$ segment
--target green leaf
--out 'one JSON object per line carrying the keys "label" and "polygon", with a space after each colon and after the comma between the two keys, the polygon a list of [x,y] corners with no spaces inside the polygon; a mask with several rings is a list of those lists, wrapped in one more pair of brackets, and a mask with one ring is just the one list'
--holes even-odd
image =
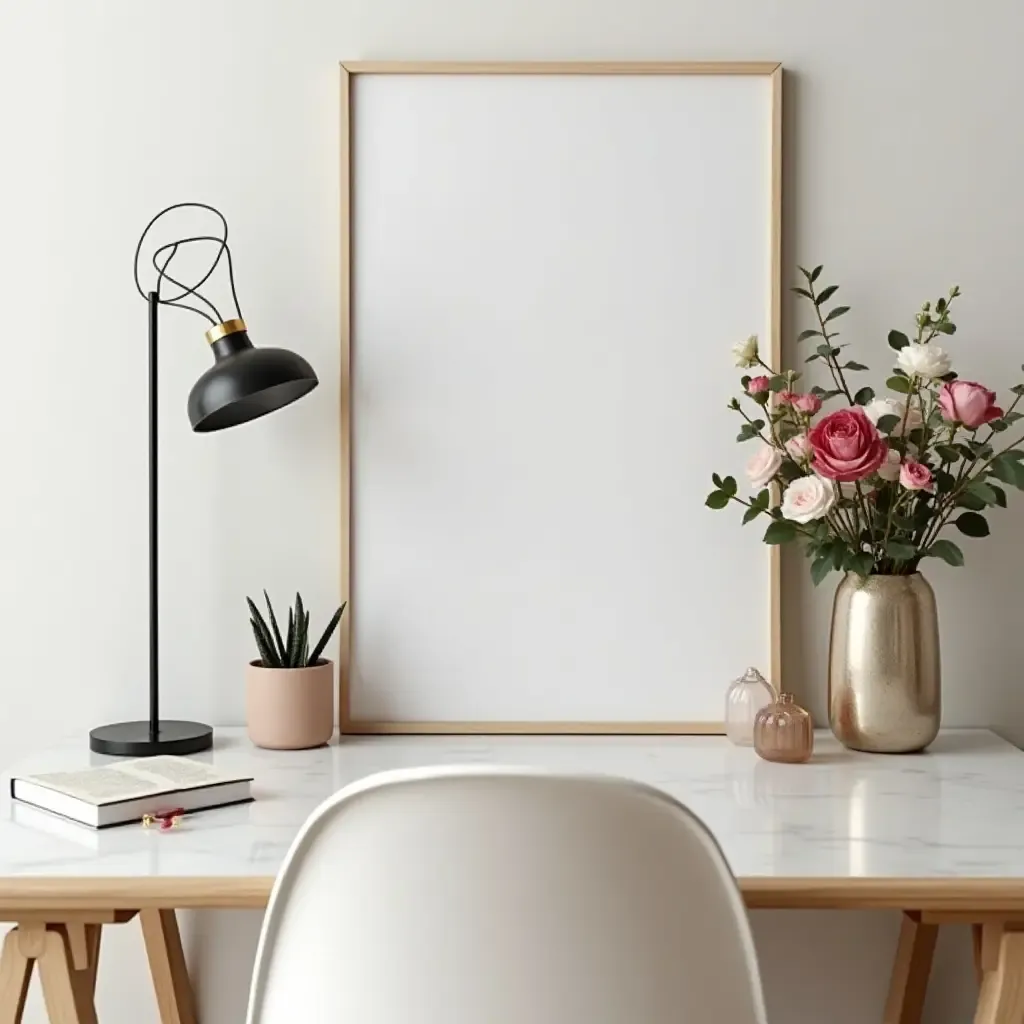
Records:
{"label": "green leaf", "polygon": [[[289,608],[289,617],[286,638],[286,649],[290,651],[294,638],[295,626],[293,609]],[[286,658],[281,660],[286,662]]]}
{"label": "green leaf", "polygon": [[1002,432],[1009,429],[1009,424],[1002,419],[997,419],[989,422],[988,425],[994,432]]}
{"label": "green leaf", "polygon": [[850,308],[849,306],[838,306],[833,308],[824,319],[824,322],[827,323],[849,312]]}
{"label": "green leaf", "polygon": [[764,510],[757,506],[752,506],[745,511],[742,520],[742,525],[746,525],[762,514],[763,514]]}
{"label": "green leaf", "polygon": [[806,357],[805,362],[808,363],[818,360],[821,357],[816,353]]}
{"label": "green leaf", "polygon": [[958,461],[961,457],[961,453],[955,446],[944,444],[935,445],[935,451],[944,462],[950,463]]}
{"label": "green leaf", "polygon": [[296,599],[294,613],[295,628],[288,652],[288,667],[299,667],[300,656],[304,646],[305,638],[305,613],[300,593],[296,593]]}
{"label": "green leaf", "polygon": [[978,538],[988,536],[990,532],[988,524],[984,517],[975,511],[968,511],[961,514],[954,522],[960,532],[968,536]]}
{"label": "green leaf", "polygon": [[964,557],[960,548],[952,542],[947,540],[936,540],[924,554],[928,557],[937,557],[955,567],[963,566],[964,562]]}
{"label": "green leaf", "polygon": [[769,386],[769,390],[773,392],[779,392],[786,389],[788,382],[785,376],[779,375],[775,375],[770,379]]}
{"label": "green leaf", "polygon": [[910,384],[906,378],[898,376],[892,376],[886,380],[886,385],[889,389],[902,394],[908,394],[910,390]]}
{"label": "green leaf", "polygon": [[887,414],[880,417],[876,425],[880,433],[887,435],[901,423],[902,419],[898,414]]}
{"label": "green leaf", "polygon": [[813,283],[817,280],[821,273],[823,269],[823,265],[817,265],[811,273],[810,278],[811,283]]}
{"label": "green leaf", "polygon": [[1017,460],[1005,457],[1010,453],[1004,453],[992,461],[989,467],[991,474],[1004,483],[1014,486],[1020,489],[1024,489],[1024,469]]}
{"label": "green leaf", "polygon": [[1006,412],[1002,418],[1004,422],[1011,425],[1019,421],[1024,418],[1024,414],[1014,411]]}
{"label": "green leaf", "polygon": [[1024,460],[1024,451],[1015,448],[1011,448],[1001,453],[1001,457],[1014,461]]}
{"label": "green leaf", "polygon": [[832,561],[830,553],[819,557],[811,564],[810,573],[813,585],[818,586],[833,569]]}
{"label": "green leaf", "polygon": [[819,344],[816,349],[816,354],[824,358],[828,358],[832,356],[833,352],[832,347],[828,344]]}
{"label": "green leaf", "polygon": [[793,287],[791,291],[813,302],[815,297],[807,289],[800,287]]}
{"label": "green leaf", "polygon": [[901,332],[896,330],[891,330],[888,335],[888,343],[891,349],[898,351],[909,345],[909,338]]}
{"label": "green leaf", "polygon": [[947,301],[944,297],[940,297],[937,301],[935,305],[936,312],[940,314],[946,309],[947,305]]}
{"label": "green leaf", "polygon": [[977,512],[984,510],[987,506],[985,501],[980,497],[969,492],[965,492],[958,496],[956,503],[957,506],[966,508],[972,511]]}
{"label": "green leaf", "polygon": [[765,510],[769,507],[771,496],[769,488],[765,488],[753,499],[752,504],[756,507]]}
{"label": "green leaf", "polygon": [[886,554],[891,558],[898,561],[908,561],[917,556],[917,550],[913,544],[895,540],[891,540],[886,543],[885,548]]}
{"label": "green leaf", "polygon": [[722,478],[718,474],[713,472],[712,477],[713,484],[718,488],[722,488]]}
{"label": "green leaf", "polygon": [[942,334],[949,335],[956,333],[956,325],[949,321],[943,321],[932,325],[933,329]]}
{"label": "green leaf", "polygon": [[1018,384],[1010,388],[1010,391],[1014,394],[1019,396],[1024,395],[1024,384]]}
{"label": "green leaf", "polygon": [[848,361],[842,368],[846,370],[855,371],[865,371],[869,369],[869,367],[861,363],[854,361]]}
{"label": "green leaf", "polygon": [[764,543],[771,545],[780,545],[794,540],[797,534],[796,528],[794,524],[788,521],[782,520],[778,520],[771,523],[767,528],[763,539]]}
{"label": "green leaf", "polygon": [[832,543],[830,555],[834,570],[840,570],[844,565],[847,552],[845,545],[840,541],[836,541]]}
{"label": "green leaf", "polygon": [[735,478],[731,476],[726,476],[720,485],[721,490],[730,498],[737,493],[737,482]]}
{"label": "green leaf", "polygon": [[768,403],[770,396],[770,392],[766,391],[758,392],[749,396],[756,404],[763,407]]}
{"label": "green leaf", "polygon": [[988,485],[995,495],[995,505],[1001,508],[1007,508],[1007,497],[1005,491],[1001,488],[990,484]]}
{"label": "green leaf", "polygon": [[705,500],[705,505],[709,508],[717,510],[725,508],[729,503],[729,496],[721,490],[717,490],[710,493]]}
{"label": "green leaf", "polygon": [[816,300],[818,305],[820,305],[828,301],[835,293],[838,289],[838,285],[830,285],[821,290]]}
{"label": "green leaf", "polygon": [[812,337],[821,336],[821,332],[818,330],[812,329],[808,329],[803,331],[798,335],[797,340],[798,343],[807,340]]}
{"label": "green leaf", "polygon": [[998,505],[998,496],[994,487],[980,479],[975,479],[970,482],[967,487],[967,492],[982,500],[986,505],[993,506]]}
{"label": "green leaf", "polygon": [[847,561],[849,568],[863,577],[870,576],[874,563],[873,556],[869,553],[858,553],[851,556]]}
{"label": "green leaf", "polygon": [[870,387],[864,387],[857,391],[854,396],[854,401],[857,405],[864,406],[870,403],[875,397],[875,391]]}

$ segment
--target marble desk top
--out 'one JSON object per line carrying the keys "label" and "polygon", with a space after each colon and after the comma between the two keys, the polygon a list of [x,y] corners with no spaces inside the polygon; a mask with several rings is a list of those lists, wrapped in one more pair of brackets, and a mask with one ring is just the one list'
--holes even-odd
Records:
{"label": "marble desk top", "polygon": [[254,776],[254,803],[189,816],[178,830],[163,833],[131,825],[97,832],[9,800],[9,775],[79,768],[109,760],[88,753],[84,735],[29,758],[6,773],[0,805],[0,878],[10,892],[13,884],[46,879],[266,879],[275,874],[302,822],[322,800],[352,781],[384,769],[441,764],[496,764],[537,766],[557,771],[614,774],[649,783],[690,806],[716,834],[735,874],[741,879],[1024,879],[1024,754],[987,730],[946,730],[924,756],[878,756],[846,752],[826,733],[817,734],[815,761],[801,766],[769,764],[720,737],[350,737],[311,751],[281,752],[254,749],[241,729],[218,729],[215,749],[200,759]]}

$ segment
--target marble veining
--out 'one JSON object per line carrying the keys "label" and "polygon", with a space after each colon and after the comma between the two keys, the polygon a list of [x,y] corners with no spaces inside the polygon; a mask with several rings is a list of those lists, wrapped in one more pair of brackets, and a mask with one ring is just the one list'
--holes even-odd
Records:
{"label": "marble veining", "polygon": [[737,877],[1024,878],[1024,754],[986,730],[944,731],[926,755],[880,756],[847,752],[825,733],[817,734],[815,760],[807,765],[773,765],[719,737],[349,737],[313,751],[277,752],[255,749],[240,728],[218,729],[215,749],[200,759],[254,776],[255,803],[192,815],[176,831],[161,833],[133,825],[97,832],[9,800],[9,775],[73,769],[110,760],[90,754],[79,736],[11,767],[4,777],[0,814],[0,877],[244,877],[274,875],[302,822],[322,800],[347,784],[383,769],[445,764],[496,764],[533,766],[558,771],[620,775],[656,786],[691,807],[716,834]]}

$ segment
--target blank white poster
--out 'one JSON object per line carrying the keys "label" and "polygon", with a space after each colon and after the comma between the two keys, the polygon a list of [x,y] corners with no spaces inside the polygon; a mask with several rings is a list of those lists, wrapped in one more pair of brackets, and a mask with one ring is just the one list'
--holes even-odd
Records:
{"label": "blank white poster", "polygon": [[770,667],[770,558],[757,525],[740,528],[740,508],[715,513],[704,507],[712,470],[737,475],[754,449],[734,443],[741,420],[725,406],[739,385],[729,346],[756,332],[768,348],[772,305],[772,80],[752,75],[360,74],[352,78],[351,123],[351,600],[352,656],[347,715],[355,729],[393,723],[485,730],[513,723],[541,730],[595,726],[645,729],[722,722],[725,688],[748,666]]}

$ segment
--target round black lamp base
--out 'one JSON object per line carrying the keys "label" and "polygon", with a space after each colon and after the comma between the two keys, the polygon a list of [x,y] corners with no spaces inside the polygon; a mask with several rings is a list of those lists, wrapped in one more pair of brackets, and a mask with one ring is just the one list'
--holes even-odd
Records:
{"label": "round black lamp base", "polygon": [[92,752],[109,755],[131,757],[146,757],[158,755],[170,755],[183,756],[211,749],[213,742],[213,728],[197,722],[173,720],[160,720],[156,738],[151,735],[149,721],[124,722],[99,727],[90,731],[90,748]]}

